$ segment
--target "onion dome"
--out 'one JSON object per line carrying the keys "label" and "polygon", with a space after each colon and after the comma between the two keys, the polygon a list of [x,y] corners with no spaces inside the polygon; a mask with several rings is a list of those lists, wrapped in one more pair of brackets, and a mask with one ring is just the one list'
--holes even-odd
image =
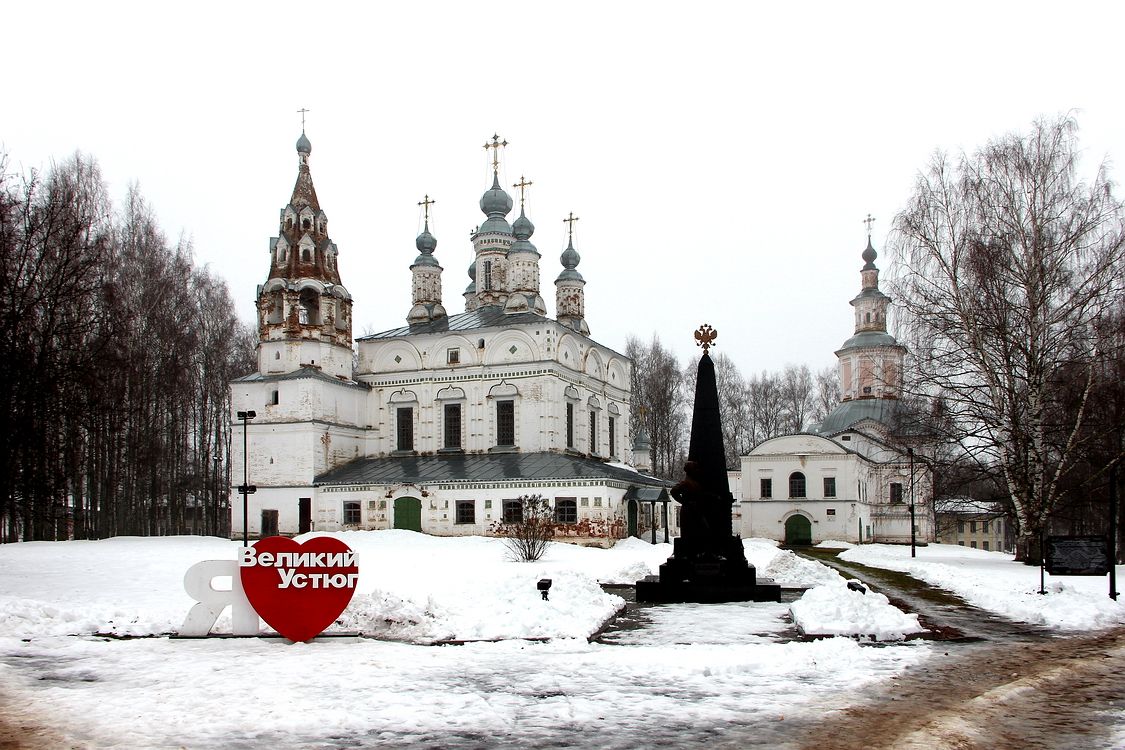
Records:
{"label": "onion dome", "polygon": [[464,292],[467,294],[472,294],[476,292],[476,262],[475,258],[468,268],[468,275],[470,279],[470,283]]}
{"label": "onion dome", "polygon": [[869,235],[867,245],[861,256],[865,262],[865,264],[862,270],[876,270],[874,262],[877,257],[877,253],[873,247],[870,235]]}
{"label": "onion dome", "polygon": [[579,254],[573,247],[573,242],[571,237],[566,248],[560,257],[560,261],[564,267],[557,280],[572,279],[581,281],[583,278],[576,268],[581,259]]}
{"label": "onion dome", "polygon": [[420,253],[413,263],[417,265],[438,266],[437,260],[433,257],[433,253],[436,247],[436,239],[429,231],[427,222],[422,233],[416,238],[416,246]]}
{"label": "onion dome", "polygon": [[515,253],[534,253],[538,256],[537,248],[529,241],[530,236],[534,233],[534,225],[526,216],[521,207],[521,213],[512,226],[512,231],[516,239],[509,249],[509,255]]}
{"label": "onion dome", "polygon": [[511,229],[505,217],[511,210],[513,206],[513,200],[498,182],[498,175],[494,172],[494,181],[492,187],[484,193],[480,201],[480,208],[488,217],[478,230],[480,233],[495,232],[510,233]]}
{"label": "onion dome", "polygon": [[311,143],[303,131],[296,144],[296,150],[300,153],[307,155],[311,154]]}

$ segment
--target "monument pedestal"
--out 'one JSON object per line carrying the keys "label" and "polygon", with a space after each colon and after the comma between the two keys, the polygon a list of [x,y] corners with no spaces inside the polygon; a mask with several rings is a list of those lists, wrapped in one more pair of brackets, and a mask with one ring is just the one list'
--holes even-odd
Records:
{"label": "monument pedestal", "polygon": [[747,562],[740,537],[730,536],[716,549],[714,545],[700,545],[681,537],[674,540],[674,553],[660,567],[658,576],[648,576],[636,583],[636,599],[640,602],[669,603],[715,603],[739,601],[780,601],[780,586],[769,579],[757,579],[755,567]]}

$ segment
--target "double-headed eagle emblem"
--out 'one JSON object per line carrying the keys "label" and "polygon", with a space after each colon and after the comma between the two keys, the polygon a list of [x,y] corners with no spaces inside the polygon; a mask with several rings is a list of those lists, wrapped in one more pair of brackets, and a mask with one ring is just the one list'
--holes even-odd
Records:
{"label": "double-headed eagle emblem", "polygon": [[706,354],[718,335],[717,331],[708,324],[703,324],[694,334],[698,346],[701,346]]}

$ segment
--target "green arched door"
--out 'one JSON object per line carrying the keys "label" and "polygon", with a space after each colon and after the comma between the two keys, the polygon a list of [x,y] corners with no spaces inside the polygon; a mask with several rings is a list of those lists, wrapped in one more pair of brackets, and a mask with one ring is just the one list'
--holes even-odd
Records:
{"label": "green arched door", "polygon": [[811,524],[808,518],[802,515],[796,514],[787,519],[785,523],[785,543],[788,545],[811,545]]}
{"label": "green arched door", "polygon": [[421,532],[421,502],[418,498],[402,497],[394,500],[394,528]]}

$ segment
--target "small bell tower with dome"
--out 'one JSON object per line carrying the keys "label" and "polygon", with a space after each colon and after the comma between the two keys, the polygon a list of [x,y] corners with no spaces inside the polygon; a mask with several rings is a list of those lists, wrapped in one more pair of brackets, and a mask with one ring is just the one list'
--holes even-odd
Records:
{"label": "small bell tower with dome", "polygon": [[556,314],[558,322],[584,335],[589,335],[590,331],[584,316],[584,287],[586,282],[581,274],[576,269],[581,259],[573,244],[573,225],[580,219],[571,213],[564,222],[568,224],[568,245],[560,257],[563,268],[556,280]]}
{"label": "small bell tower with dome", "polygon": [[292,372],[304,366],[315,367],[328,374],[351,380],[352,373],[352,299],[340,279],[337,248],[328,235],[327,216],[320,206],[309,168],[311,144],[303,128],[296,145],[298,156],[298,176],[289,202],[281,211],[278,236],[271,238],[269,278],[258,288],[259,370],[262,375]]}
{"label": "small bell tower with dome", "polygon": [[521,213],[512,226],[513,235],[515,239],[508,252],[507,261],[509,288],[509,294],[505,307],[505,312],[510,313],[533,312],[542,315],[546,315],[546,307],[539,290],[540,284],[539,261],[541,256],[530,240],[535,228],[525,212],[525,202],[526,188],[534,184],[521,176],[520,182],[513,186],[520,190],[520,200]]}
{"label": "small bell tower with dome", "polygon": [[424,207],[424,229],[415,240],[419,254],[410,268],[412,275],[412,307],[407,317],[408,323],[412,324],[432,321],[447,317],[447,313],[442,304],[441,274],[443,270],[433,255],[437,242],[429,230],[429,207],[435,203],[427,194],[419,205]]}

